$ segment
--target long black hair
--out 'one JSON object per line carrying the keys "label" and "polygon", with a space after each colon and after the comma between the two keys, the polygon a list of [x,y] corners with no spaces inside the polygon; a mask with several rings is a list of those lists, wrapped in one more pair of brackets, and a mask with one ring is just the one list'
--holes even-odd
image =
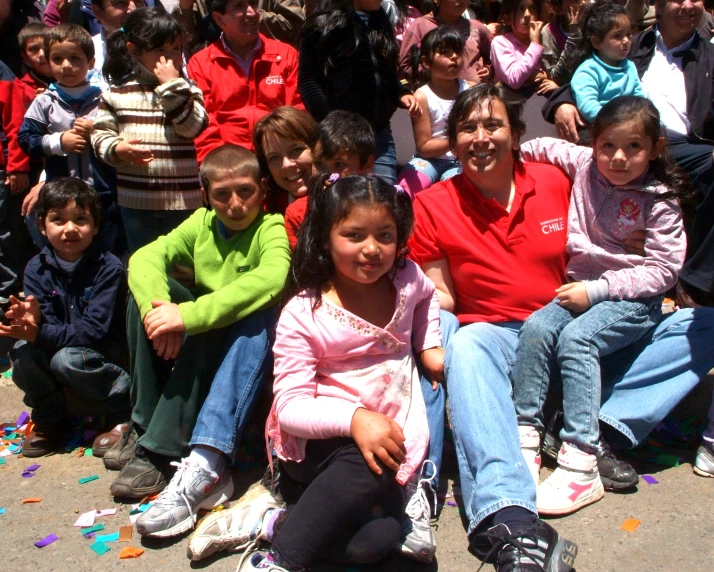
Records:
{"label": "long black hair", "polygon": [[[182,36],[182,29],[176,20],[162,8],[153,7],[137,9],[129,14],[122,28],[111,33],[107,39],[106,59],[102,71],[107,80],[114,83],[120,83],[131,74],[135,72],[136,63],[134,58],[127,49],[127,42],[132,42],[137,48],[139,52],[147,52],[159,49],[168,43],[172,43]],[[180,62],[174,62],[177,66],[180,70]]]}
{"label": "long black hair", "polygon": [[575,71],[579,65],[593,54],[592,37],[603,40],[607,34],[617,23],[620,18],[627,15],[626,9],[612,0],[601,0],[591,4],[584,11],[579,22],[582,36],[569,57],[568,66],[570,70]]}
{"label": "long black hair", "polygon": [[407,253],[407,242],[412,232],[413,214],[410,196],[404,192],[376,177],[355,175],[340,179],[329,185],[329,174],[323,173],[314,178],[309,196],[307,213],[298,236],[298,242],[293,255],[284,293],[284,302],[303,291],[307,291],[313,300],[313,309],[319,307],[323,288],[333,277],[335,268],[329,249],[331,229],[347,217],[354,206],[363,205],[380,205],[385,207],[394,221],[397,228],[396,258],[393,269],[404,267]]}
{"label": "long black hair", "polygon": [[429,82],[430,76],[429,71],[424,68],[420,65],[423,57],[430,63],[433,61],[434,57],[437,53],[446,53],[450,50],[462,56],[465,48],[465,43],[460,33],[454,26],[448,25],[441,25],[436,28],[428,32],[422,39],[421,46],[413,45],[410,50],[409,58],[411,68],[410,77],[410,83],[413,89],[414,89]]}
{"label": "long black hair", "polygon": [[[649,99],[638,96],[621,96],[615,98],[603,106],[595,118],[591,129],[592,143],[595,148],[598,139],[607,128],[637,120],[642,126],[646,136],[652,140],[653,146],[657,144],[663,134],[660,121],[659,111]],[[656,200],[675,198],[679,199],[682,204],[690,204],[694,198],[696,192],[683,169],[678,166],[672,158],[665,145],[659,156],[649,162],[649,176],[670,188],[672,192],[657,196]]]}

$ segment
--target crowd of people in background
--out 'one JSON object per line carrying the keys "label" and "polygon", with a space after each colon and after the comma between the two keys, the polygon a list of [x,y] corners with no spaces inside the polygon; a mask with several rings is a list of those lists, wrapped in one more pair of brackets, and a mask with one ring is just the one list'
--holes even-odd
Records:
{"label": "crowd of people in background", "polygon": [[[55,452],[69,428],[66,390],[77,392],[103,409],[102,429],[91,448],[113,472],[112,496],[130,501],[158,495],[135,524],[141,536],[165,538],[189,533],[188,557],[197,561],[219,551],[241,552],[240,570],[308,571],[319,562],[376,563],[395,550],[418,563],[431,563],[437,550],[431,519],[436,514],[448,400],[470,551],[499,570],[571,570],[579,548],[540,516],[565,516],[602,499],[606,492],[632,489],[640,478],[619,452],[636,446],[714,367],[714,24],[704,0],[462,0],[13,0],[0,6],[0,30],[10,39],[0,45],[0,351],[32,412],[22,454],[35,458]],[[265,427],[266,475],[226,509],[212,510],[235,497],[231,470],[251,421]],[[523,105],[534,100],[560,135],[524,142]],[[399,108],[412,119],[414,156],[400,165],[391,122]],[[694,464],[694,473],[714,478],[714,404]],[[540,481],[542,453],[556,458],[557,470]]]}

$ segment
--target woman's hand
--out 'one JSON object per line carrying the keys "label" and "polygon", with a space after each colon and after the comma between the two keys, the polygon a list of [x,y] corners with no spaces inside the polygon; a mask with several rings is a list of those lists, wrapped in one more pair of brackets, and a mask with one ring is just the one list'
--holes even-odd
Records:
{"label": "woman's hand", "polygon": [[420,106],[413,94],[405,94],[400,99],[400,105],[408,111],[410,117],[417,117],[421,116],[422,111]]}
{"label": "woman's hand", "polygon": [[435,347],[423,351],[420,355],[420,360],[427,377],[428,377],[432,384],[432,389],[436,391],[439,383],[444,383],[444,358],[445,352],[443,348],[439,347]]}
{"label": "woman's hand", "polygon": [[351,436],[360,450],[371,471],[378,475],[382,475],[382,470],[376,461],[378,459],[391,470],[397,472],[400,465],[406,460],[406,450],[404,444],[405,438],[401,427],[392,419],[382,414],[370,411],[364,408],[360,408],[355,411],[351,423]]}
{"label": "woman's hand", "polygon": [[574,282],[562,286],[556,289],[557,297],[561,306],[574,312],[581,313],[589,309],[591,305],[587,295],[585,284],[582,282]]}

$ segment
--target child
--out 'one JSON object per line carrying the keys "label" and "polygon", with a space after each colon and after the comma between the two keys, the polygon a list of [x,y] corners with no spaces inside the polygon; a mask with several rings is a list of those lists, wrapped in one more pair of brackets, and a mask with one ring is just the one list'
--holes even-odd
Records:
{"label": "child", "polygon": [[584,0],[551,0],[550,5],[555,17],[542,31],[542,43],[543,49],[542,64],[550,79],[560,86],[569,83],[574,69],[572,59],[572,55],[581,39],[580,17],[588,3]]}
{"label": "child", "polygon": [[143,8],[130,13],[122,28],[112,33],[107,40],[107,55],[103,71],[111,83],[109,91],[104,92],[91,140],[98,157],[117,169],[117,199],[130,253],[172,231],[202,204],[195,147],[193,140],[208,126],[208,117],[204,108],[201,90],[181,76],[182,33],[178,23],[161,8]]}
{"label": "child", "polygon": [[390,119],[398,107],[406,108],[411,116],[422,113],[413,95],[397,78],[398,46],[386,13],[381,9],[379,0],[341,0],[337,2],[323,3],[307,19],[300,41],[298,87],[305,107],[320,122],[331,110],[340,109],[355,112],[367,120],[374,128],[377,151],[373,173],[392,185],[396,183],[397,171],[396,149],[390,126]]}
{"label": "child", "polygon": [[445,180],[459,173],[460,164],[451,151],[446,132],[446,121],[456,96],[471,85],[459,77],[462,68],[464,43],[459,33],[451,27],[442,26],[427,33],[421,44],[421,66],[428,78],[428,83],[417,89],[415,96],[421,108],[429,112],[412,118],[412,123],[417,152],[401,172],[399,184],[405,188],[411,196],[441,180]]}
{"label": "child", "polygon": [[541,20],[542,10],[541,0],[503,0],[502,5],[502,19],[510,27],[510,31],[500,36],[495,37],[491,44],[491,61],[494,67],[495,79],[515,90],[521,90],[526,95],[536,94],[544,95],[556,89],[557,85],[546,77],[541,61],[543,54],[541,34],[543,24]]}
{"label": "child", "polygon": [[[243,430],[254,405],[269,363],[270,332],[274,322],[274,307],[283,288],[289,265],[289,249],[282,216],[265,214],[260,204],[264,197],[258,161],[249,150],[228,144],[209,153],[201,166],[202,195],[206,204],[172,232],[137,251],[130,260],[129,283],[132,295],[127,315],[133,400],[133,432],[109,454],[114,466],[126,463],[110,489],[115,496],[138,499],[166,488],[166,476],[171,460],[187,456],[189,441],[193,449],[189,458],[182,461],[172,482],[137,525],[141,535],[172,536],[193,528],[198,508],[212,508],[232,495],[232,484],[226,460],[235,457]],[[195,295],[166,274],[175,263],[195,269]]]}
{"label": "child", "polygon": [[94,454],[99,457],[116,441],[128,422],[131,410],[129,399],[129,377],[122,367],[125,362],[124,302],[126,293],[126,279],[121,261],[113,255],[100,249],[94,238],[100,227],[100,207],[98,195],[84,182],[75,178],[59,177],[44,185],[40,191],[37,208],[39,226],[50,244],[26,266],[24,281],[25,302],[12,297],[7,317],[13,321],[10,326],[0,325],[0,335],[20,339],[10,353],[13,364],[13,381],[25,394],[24,401],[32,410],[33,429],[25,438],[22,454],[27,457],[38,457],[52,453],[64,436],[66,425],[66,408],[63,387],[71,387],[83,396],[103,403],[108,426],[114,429],[95,440]]}
{"label": "child", "polygon": [[628,95],[644,96],[635,64],[627,58],[631,45],[631,24],[625,8],[609,0],[604,0],[588,6],[584,14],[582,22],[582,35],[578,52],[575,56],[576,66],[571,82],[571,88],[577,108],[584,120],[592,124],[604,104],[616,97]]}
{"label": "child", "polygon": [[[524,161],[549,162],[564,170],[574,180],[568,219],[568,282],[556,290],[556,299],[527,319],[520,331],[513,381],[522,452],[538,483],[540,433],[543,429],[543,407],[552,368],[557,362],[563,385],[564,427],[556,472],[537,487],[537,509],[543,515],[566,515],[601,499],[604,494],[595,454],[601,447],[598,420],[600,401],[600,357],[630,345],[647,334],[660,318],[663,294],[675,285],[685,257],[686,243],[678,197],[688,191],[686,179],[666,154],[658,111],[648,99],[624,95],[603,106],[592,127],[592,150],[555,139],[537,139],[521,146],[521,156]],[[628,254],[624,242],[635,231],[646,231],[645,256]]]}
{"label": "child", "polygon": [[[336,174],[342,177],[359,174],[364,175],[370,174],[374,164],[376,151],[374,133],[368,122],[357,114],[347,111],[336,110],[329,113],[323,121],[319,123],[312,136],[311,145],[314,164],[317,170],[323,173]],[[285,222],[291,249],[296,248],[298,234],[307,210],[308,194],[298,198],[287,207],[285,214]],[[320,192],[319,186],[313,186],[313,192]]]}

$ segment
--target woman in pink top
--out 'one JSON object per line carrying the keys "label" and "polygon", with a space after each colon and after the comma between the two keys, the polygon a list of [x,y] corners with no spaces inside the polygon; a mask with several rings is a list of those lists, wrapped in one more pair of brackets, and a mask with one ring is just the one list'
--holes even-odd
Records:
{"label": "woman in pink top", "polygon": [[[365,563],[378,561],[402,542],[404,554],[424,561],[433,558],[435,547],[429,523],[430,508],[425,492],[433,493],[427,480],[418,481],[429,438],[426,411],[412,352],[418,352],[434,383],[443,379],[443,351],[440,347],[439,307],[433,284],[413,262],[405,260],[407,240],[411,232],[413,217],[409,195],[375,177],[350,176],[328,185],[324,192],[310,195],[308,211],[293,259],[286,290],[288,301],[279,318],[274,349],[275,361],[274,404],[265,429],[280,460],[282,494],[300,488],[305,490],[299,498],[285,498],[293,507],[282,519],[278,508],[265,515],[264,522],[282,523],[267,536],[273,545],[269,553],[252,556],[253,566],[279,565],[287,570],[309,569],[320,559]],[[406,510],[413,520],[403,530],[404,485],[412,495]]]}

